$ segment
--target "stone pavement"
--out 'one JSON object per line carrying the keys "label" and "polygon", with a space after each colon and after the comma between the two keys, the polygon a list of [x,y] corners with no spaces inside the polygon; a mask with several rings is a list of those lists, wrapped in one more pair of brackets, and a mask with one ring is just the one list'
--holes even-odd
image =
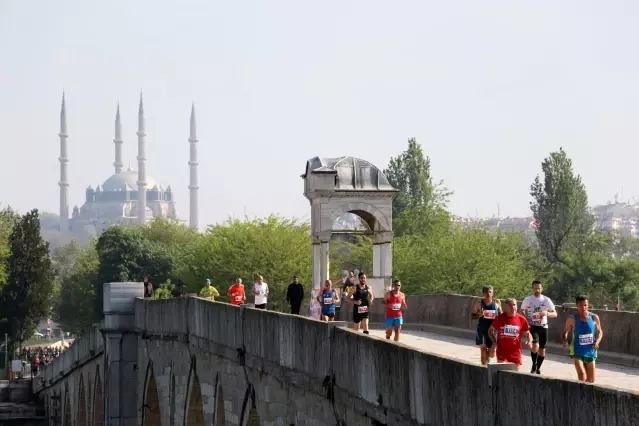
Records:
{"label": "stone pavement", "polygon": [[[425,332],[408,330],[401,333],[400,342],[409,346],[431,353],[459,359],[466,362],[480,364],[480,358],[479,351],[474,342],[466,339]],[[639,369],[602,363],[598,363],[597,370],[596,384],[604,385],[637,392],[639,388]],[[555,378],[576,380],[577,376],[571,359],[567,355],[563,357],[552,354],[548,354],[542,366],[542,375]],[[529,372],[532,365],[529,351],[524,349],[523,365],[520,371]],[[385,338],[384,330],[371,330],[371,335],[378,337]]]}

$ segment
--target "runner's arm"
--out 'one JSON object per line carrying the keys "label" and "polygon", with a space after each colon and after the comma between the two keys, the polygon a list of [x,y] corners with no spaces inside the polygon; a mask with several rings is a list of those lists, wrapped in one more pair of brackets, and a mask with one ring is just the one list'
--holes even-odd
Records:
{"label": "runner's arm", "polygon": [[553,302],[549,300],[549,308],[547,312],[547,317],[550,318],[557,318],[558,316],[558,314],[555,307]]}
{"label": "runner's arm", "polygon": [[527,311],[529,308],[529,304],[527,300],[526,299],[521,303],[520,307],[520,311],[519,311],[522,315],[527,316]]}
{"label": "runner's arm", "polygon": [[[496,336],[497,332],[496,328],[492,325],[489,327],[488,334],[489,338],[490,338],[494,345],[496,345],[498,344]],[[494,320],[493,323],[494,325]]]}
{"label": "runner's arm", "polygon": [[503,313],[502,307],[501,305],[501,301],[499,299],[495,299],[496,304],[497,306],[498,312],[499,314]]}
{"label": "runner's arm", "polygon": [[212,287],[213,291],[213,295],[216,297],[219,297],[220,295],[218,291],[216,291],[218,290]]}
{"label": "runner's arm", "polygon": [[603,332],[598,315],[593,314],[593,318],[595,323],[595,327],[596,337],[595,343],[598,347],[603,337]]}
{"label": "runner's arm", "polygon": [[402,307],[403,309],[407,309],[408,306],[407,305],[406,301],[405,294],[402,293]]}
{"label": "runner's arm", "polygon": [[387,301],[390,296],[390,291],[389,291],[387,292],[386,292],[384,297],[381,303],[383,304],[387,304]]}
{"label": "runner's arm", "polygon": [[232,294],[231,289],[232,291],[233,286],[232,286],[228,288],[226,294],[227,292],[227,295],[231,296]]}
{"label": "runner's arm", "polygon": [[371,306],[375,298],[371,289],[369,287],[368,292],[370,297],[369,302],[370,305],[371,303]]}
{"label": "runner's arm", "polygon": [[348,302],[346,303],[354,304],[355,302],[352,298],[354,294],[355,290],[355,286],[352,286],[349,290],[348,294],[345,300]]}
{"label": "runner's arm", "polygon": [[525,344],[528,345],[528,343],[531,343],[533,339],[530,330],[526,330],[525,334],[526,336],[526,340]]}
{"label": "runner's arm", "polygon": [[476,302],[474,305],[473,310],[471,313],[471,318],[474,319],[478,319],[482,316],[481,311],[481,306],[479,302]]}
{"label": "runner's arm", "polygon": [[574,319],[571,315],[566,321],[565,325],[564,330],[561,336],[562,338],[562,343],[568,343],[568,333],[570,333],[574,327]]}

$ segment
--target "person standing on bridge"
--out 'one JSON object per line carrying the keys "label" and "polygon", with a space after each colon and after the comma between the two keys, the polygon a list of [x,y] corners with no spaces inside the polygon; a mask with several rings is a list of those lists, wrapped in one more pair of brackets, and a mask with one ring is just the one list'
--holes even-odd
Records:
{"label": "person standing on bridge", "polygon": [[481,364],[486,365],[494,360],[495,354],[495,347],[493,347],[492,341],[488,334],[493,321],[502,311],[501,305],[500,301],[493,298],[494,290],[492,286],[487,285],[482,288],[483,297],[480,301],[475,303],[471,317],[478,320],[476,335],[476,345],[479,345],[481,356]]}
{"label": "person standing on bridge", "polygon": [[557,313],[554,305],[551,299],[541,294],[543,289],[541,282],[534,280],[532,284],[533,295],[526,297],[521,305],[521,313],[525,315],[530,323],[530,330],[533,337],[533,345],[531,351],[532,365],[531,374],[540,374],[540,369],[545,357],[545,350],[548,338],[548,318],[557,318]]}
{"label": "person standing on bridge", "polygon": [[528,348],[532,348],[532,336],[529,330],[529,324],[525,317],[517,312],[517,301],[513,298],[505,299],[504,306],[504,312],[494,319],[488,331],[488,335],[496,347],[496,356],[499,363],[510,362],[516,364],[518,369],[522,366],[522,349],[521,340],[522,334],[526,334],[526,341],[525,343]]}
{"label": "person standing on bridge", "polygon": [[301,306],[304,296],[304,290],[303,285],[299,283],[297,275],[293,277],[293,282],[288,286],[286,298],[287,302],[290,304],[291,314],[299,315]]}
{"label": "person standing on bridge", "polygon": [[227,290],[227,294],[230,298],[231,304],[239,306],[245,303],[246,299],[245,293],[245,289],[241,278],[237,278],[232,286]]}
{"label": "person standing on bridge", "polygon": [[590,383],[595,383],[597,351],[603,337],[603,333],[599,317],[595,314],[589,312],[589,305],[588,298],[582,295],[576,298],[577,308],[578,312],[571,315],[566,321],[564,330],[562,336],[562,344],[564,348],[566,347],[568,334],[572,334],[572,341],[570,345],[570,355],[573,360],[579,381]]}
{"label": "person standing on bridge", "polygon": [[386,339],[390,339],[391,335],[394,331],[394,341],[398,343],[403,319],[402,310],[408,308],[405,299],[405,295],[400,291],[401,287],[401,283],[400,280],[394,280],[392,284],[392,289],[386,294],[382,303],[386,305],[385,323],[386,331]]}
{"label": "person standing on bridge", "polygon": [[252,292],[254,296],[254,302],[255,308],[260,309],[266,309],[269,291],[268,284],[263,281],[263,276],[258,274],[257,278],[257,282],[254,284]]}
{"label": "person standing on bridge", "polygon": [[354,326],[352,328],[358,332],[361,322],[364,334],[369,334],[369,307],[373,304],[374,296],[372,290],[367,285],[367,275],[363,272],[359,272],[358,277],[359,283],[350,290],[349,295],[346,299],[347,302],[354,305],[353,318]]}
{"label": "person standing on bridge", "polygon": [[212,285],[211,287],[211,282],[210,278],[205,280],[205,285],[201,290],[199,294],[200,297],[205,298],[212,301],[214,300],[214,297],[219,297],[219,293]]}
{"label": "person standing on bridge", "polygon": [[336,308],[336,302],[340,299],[335,289],[332,288],[332,282],[330,279],[325,281],[325,287],[318,296],[317,299],[321,306],[321,319],[324,321],[333,321],[335,316]]}

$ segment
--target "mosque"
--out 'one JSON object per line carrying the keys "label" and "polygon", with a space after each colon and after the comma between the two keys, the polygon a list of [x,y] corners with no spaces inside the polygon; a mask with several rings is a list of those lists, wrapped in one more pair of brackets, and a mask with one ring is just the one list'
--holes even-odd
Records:
{"label": "mosque", "polygon": [[[130,166],[125,169],[122,160],[122,140],[119,104],[116,111],[114,144],[115,148],[114,174],[94,188],[90,186],[86,189],[84,204],[80,207],[75,206],[69,217],[68,181],[67,168],[69,160],[67,142],[68,138],[65,99],[63,93],[60,120],[60,182],[60,231],[81,235],[97,236],[111,225],[144,224],[153,218],[166,218],[178,220],[174,195],[170,185],[164,187],[146,174],[146,160],[145,121],[142,95],[140,96],[137,137],[138,144],[137,171]],[[191,110],[189,143],[190,147],[190,157],[189,161],[190,175],[189,189],[190,193],[190,203],[189,226],[198,229],[198,166],[195,110],[193,105]]]}

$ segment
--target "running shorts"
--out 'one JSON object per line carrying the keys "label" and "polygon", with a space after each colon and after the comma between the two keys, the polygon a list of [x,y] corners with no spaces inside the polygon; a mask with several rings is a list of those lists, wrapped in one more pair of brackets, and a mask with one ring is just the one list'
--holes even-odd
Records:
{"label": "running shorts", "polygon": [[355,324],[359,324],[363,319],[367,319],[369,318],[369,314],[368,310],[364,312],[358,312],[361,310],[362,306],[357,305],[354,307],[353,316],[353,321]]}
{"label": "running shorts", "polygon": [[533,338],[532,343],[534,344],[538,344],[539,348],[543,349],[546,347],[548,338],[548,329],[544,327],[540,326],[530,326],[530,332]]}
{"label": "running shorts", "polygon": [[403,318],[401,317],[397,317],[393,318],[386,318],[385,321],[385,328],[397,327],[403,325]]}
{"label": "running shorts", "polygon": [[522,354],[521,352],[515,353],[505,354],[497,352],[496,357],[498,362],[504,363],[507,362],[513,363],[519,366],[523,365],[522,364]]}
{"label": "running shorts", "polygon": [[576,355],[571,355],[571,358],[579,360],[583,362],[583,364],[589,364],[596,361],[597,357],[597,356],[592,357]]}
{"label": "running shorts", "polygon": [[489,326],[488,328],[482,327],[478,327],[476,331],[476,345],[480,346],[480,345],[484,344],[487,348],[491,348],[494,342],[490,339],[489,334]]}
{"label": "running shorts", "polygon": [[333,318],[335,317],[335,312],[322,312],[321,315],[325,316],[332,319]]}

